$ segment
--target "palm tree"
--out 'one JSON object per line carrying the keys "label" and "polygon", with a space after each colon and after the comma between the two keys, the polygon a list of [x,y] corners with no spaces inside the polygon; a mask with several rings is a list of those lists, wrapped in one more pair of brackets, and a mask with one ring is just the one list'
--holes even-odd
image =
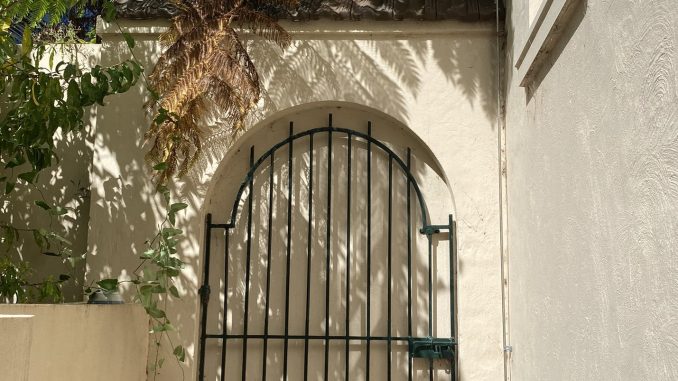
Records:
{"label": "palm tree", "polygon": [[157,62],[149,78],[149,83],[155,95],[149,105],[155,116],[146,137],[152,144],[146,159],[160,165],[158,183],[162,184],[175,175],[183,176],[201,153],[202,124],[209,113],[218,112],[225,125],[233,133],[240,131],[243,127],[245,117],[258,103],[262,90],[257,71],[241,38],[241,33],[254,34],[283,48],[290,44],[290,36],[275,20],[260,10],[273,6],[289,8],[296,4],[296,0],[262,1],[257,2],[201,0],[174,0],[179,13],[172,20],[171,27],[161,37],[161,41],[167,48]]}

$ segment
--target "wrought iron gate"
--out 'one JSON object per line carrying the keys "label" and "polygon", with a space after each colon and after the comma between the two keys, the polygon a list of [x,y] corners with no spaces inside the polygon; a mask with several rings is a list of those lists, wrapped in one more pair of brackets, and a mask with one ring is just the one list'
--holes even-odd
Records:
{"label": "wrought iron gate", "polygon": [[[384,345],[386,350],[385,373],[388,380],[392,378],[392,346],[407,347],[407,374],[399,375],[408,379],[421,378],[421,374],[413,376],[413,361],[428,362],[427,379],[434,380],[433,360],[443,360],[449,370],[449,379],[456,379],[456,347],[454,273],[454,224],[452,214],[446,224],[434,225],[430,223],[424,198],[411,169],[411,151],[408,147],[404,160],[383,142],[373,138],[371,122],[367,122],[367,133],[333,126],[331,113],[328,126],[295,133],[291,122],[288,137],[272,147],[255,160],[253,146],[250,151],[249,170],[237,193],[228,222],[214,222],[210,213],[205,218],[203,283],[200,288],[201,316],[199,358],[199,380],[204,380],[206,373],[206,344],[211,341],[220,344],[221,358],[215,360],[222,381],[226,379],[226,356],[238,356],[242,365],[239,377],[244,381],[248,379],[248,342],[257,341],[263,345],[261,379],[266,381],[269,341],[282,344],[282,379],[288,380],[288,350],[291,342],[303,343],[303,380],[309,379],[309,345],[321,345],[324,351],[323,380],[339,378],[328,373],[330,343],[342,343],[345,347],[345,367],[342,379],[351,380],[349,347],[358,342],[365,351],[364,378],[370,379],[370,348],[376,345]],[[364,167],[366,179],[365,189],[358,194],[366,205],[366,268],[366,285],[365,332],[351,332],[350,314],[352,306],[351,288],[356,287],[351,277],[351,263],[355,252],[352,246],[351,216],[352,194],[358,192],[351,179],[363,173],[352,173],[355,162],[354,152],[356,144],[366,150]],[[267,202],[268,226],[266,248],[264,253],[266,272],[264,307],[265,313],[263,331],[255,332],[248,328],[253,260],[252,216],[254,202]],[[345,267],[345,294],[339,300],[345,307],[343,334],[331,334],[330,329],[330,303],[330,283],[333,250],[331,236],[333,215],[343,212],[346,224]],[[445,303],[450,312],[449,337],[434,337],[434,275],[433,238],[442,234],[449,242],[449,301]],[[308,144],[307,195],[305,208],[308,216],[308,225],[303,233],[306,237],[305,249],[292,251],[292,235],[295,227],[292,223],[293,165],[294,142]],[[274,175],[286,175],[275,170],[276,152],[286,147],[287,155],[278,159],[287,161],[287,185],[285,265],[280,269],[272,268],[272,228],[274,208]],[[326,150],[326,203],[324,215],[319,217],[326,221],[324,253],[314,253],[312,242],[320,237],[312,237],[314,198],[313,187],[314,175],[314,148],[320,145]],[[213,231],[223,231],[224,243],[223,274],[225,280],[218,288],[224,295],[219,307],[223,309],[220,332],[208,332],[208,306],[211,299],[210,266],[212,259]],[[305,256],[305,323],[303,332],[290,332],[290,260],[293,255]],[[247,210],[246,234],[243,240],[244,283],[243,300],[229,296],[229,262],[234,260],[229,253],[231,235],[238,223],[239,209]],[[406,334],[392,335],[392,296],[393,258],[397,255],[406,255],[406,285],[407,293]],[[386,332],[373,332],[371,321],[373,264],[375,256],[385,256],[387,281]],[[426,237],[428,251],[421,256],[427,259],[427,275],[426,299],[427,311],[413,310],[413,278],[412,273],[413,235],[418,233]],[[311,263],[317,255],[324,255],[324,332],[318,335],[310,332],[309,311],[312,306],[311,293]],[[386,221],[373,221],[372,213],[373,195],[373,155],[381,155],[388,163],[388,216]],[[271,272],[284,271],[285,288],[284,328],[283,332],[270,332]],[[332,191],[337,189],[337,178],[332,175],[333,159],[339,154],[345,154],[347,177],[344,185],[347,192],[334,197],[346,197],[346,211],[332,210]],[[394,172],[401,173],[406,189],[406,220],[393,221]],[[373,226],[377,223],[387,224],[386,252],[373,252],[371,240]],[[228,330],[227,315],[234,302],[241,303],[243,315],[242,331]],[[407,224],[407,247],[393,247],[393,224]],[[268,178],[267,196],[257,201],[254,186],[255,175],[262,174]],[[413,315],[422,315],[427,324],[427,334],[417,338],[413,323]],[[344,152],[333,151],[333,138],[342,137],[347,148]],[[226,350],[229,343],[241,343],[240,351]]]}

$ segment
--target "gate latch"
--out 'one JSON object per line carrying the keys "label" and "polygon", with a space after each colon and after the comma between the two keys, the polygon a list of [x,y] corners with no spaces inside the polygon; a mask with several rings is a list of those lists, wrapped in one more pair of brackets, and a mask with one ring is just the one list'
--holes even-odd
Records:
{"label": "gate latch", "polygon": [[424,358],[433,360],[436,359],[441,359],[454,360],[454,347],[456,344],[453,339],[435,338],[427,337],[429,338],[409,338],[409,353],[411,358]]}
{"label": "gate latch", "polygon": [[427,225],[419,229],[421,234],[428,235],[437,234],[444,230],[450,231],[450,225]]}

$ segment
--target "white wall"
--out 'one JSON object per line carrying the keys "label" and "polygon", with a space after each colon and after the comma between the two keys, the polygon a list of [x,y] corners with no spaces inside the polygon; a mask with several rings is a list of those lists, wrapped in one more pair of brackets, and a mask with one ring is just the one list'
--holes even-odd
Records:
{"label": "white wall", "polygon": [[[374,109],[377,116],[384,114],[413,131],[439,162],[450,187],[444,198],[453,198],[458,230],[460,375],[464,380],[496,380],[502,377],[498,186],[495,75],[496,49],[493,25],[446,22],[352,23],[319,22],[304,24],[285,24],[294,31],[295,43],[284,53],[259,43],[252,44],[252,53],[268,91],[265,101],[253,119],[250,137],[256,136],[256,130],[282,122],[289,108],[321,101],[351,102],[364,111]],[[141,107],[144,95],[134,91],[125,97],[113,100],[98,112],[96,141],[92,173],[92,201],[89,240],[88,280],[131,271],[137,266],[137,257],[160,215],[156,198],[148,199],[153,187],[144,160],[143,133],[149,124]],[[187,380],[196,376],[195,357],[198,322],[197,291],[201,277],[202,231],[208,189],[214,190],[212,177],[230,145],[229,138],[217,133],[209,140],[208,153],[188,178],[177,186],[176,194],[191,206],[181,217],[181,225],[187,236],[181,247],[182,258],[189,264],[182,274],[180,289],[183,299],[170,303],[170,316],[179,331],[175,341],[189,348]],[[157,33],[162,27],[146,22],[124,24],[137,40],[136,54],[150,67],[158,54]],[[103,29],[102,63],[114,62],[126,54],[123,40],[115,28]],[[180,379],[180,372],[168,363],[161,374],[163,380]],[[233,146],[247,148],[245,136]],[[227,161],[223,171],[229,170]]]}
{"label": "white wall", "polygon": [[22,304],[18,305],[0,305],[0,353],[2,357],[0,364],[0,381],[62,381],[119,380],[140,381],[146,380],[146,361],[148,353],[148,317],[140,305],[79,305],[75,304],[43,305]]}
{"label": "white wall", "polygon": [[514,64],[528,33],[528,1],[514,1],[509,5],[507,135],[508,168],[510,332],[512,379],[521,380],[678,380],[678,276],[678,113],[678,11],[673,0],[634,1],[580,1],[546,63],[529,90],[519,87]]}

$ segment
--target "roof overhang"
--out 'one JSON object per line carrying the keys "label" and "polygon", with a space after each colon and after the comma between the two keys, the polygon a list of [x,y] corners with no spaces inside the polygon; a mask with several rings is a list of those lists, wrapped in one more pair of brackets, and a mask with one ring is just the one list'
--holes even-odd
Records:
{"label": "roof overhang", "polygon": [[[288,19],[296,21],[304,21],[320,19],[349,20],[439,20],[484,21],[495,19],[497,7],[494,0],[341,0],[323,0],[319,1],[301,0],[296,9],[289,11],[277,9],[267,9],[267,13],[279,19]],[[119,17],[130,19],[146,19],[169,18],[176,14],[176,10],[168,0],[115,0]],[[503,0],[498,0],[500,12],[503,11]]]}

